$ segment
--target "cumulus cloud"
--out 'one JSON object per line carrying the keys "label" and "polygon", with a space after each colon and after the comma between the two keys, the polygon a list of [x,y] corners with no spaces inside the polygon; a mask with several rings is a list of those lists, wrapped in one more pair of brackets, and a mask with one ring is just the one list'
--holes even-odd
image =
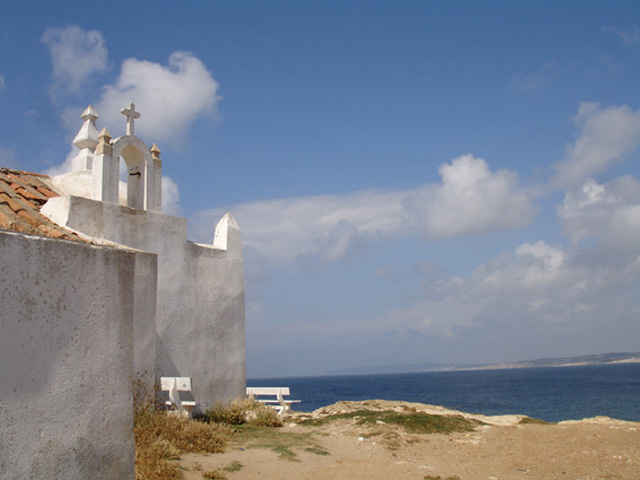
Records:
{"label": "cumulus cloud", "polygon": [[[516,340],[522,335],[521,349],[535,338],[558,338],[559,342],[573,341],[583,335],[592,339],[598,338],[594,331],[603,327],[603,319],[607,319],[606,328],[616,328],[629,333],[636,331],[635,317],[631,312],[640,312],[640,300],[637,295],[637,287],[640,276],[640,259],[628,261],[620,257],[605,261],[595,251],[575,252],[540,241],[524,244],[489,261],[477,268],[470,278],[431,279],[425,276],[423,288],[426,294],[421,298],[413,301],[405,308],[387,312],[376,319],[364,319],[358,327],[380,336],[384,333],[407,337],[418,335],[425,340],[439,338],[454,342],[485,342],[494,346],[502,339]],[[626,348],[620,344],[607,346],[601,343],[599,348]],[[624,334],[615,341],[624,343]],[[503,354],[510,347],[502,345]]]}
{"label": "cumulus cloud", "polygon": [[408,197],[405,202],[409,211],[417,217],[423,234],[430,238],[443,238],[496,231],[520,227],[529,223],[535,215],[535,209],[531,201],[531,195],[522,189],[515,172],[504,170],[492,172],[485,161],[472,155],[464,155],[455,159],[449,164],[440,165],[439,172],[442,178],[442,183],[432,188],[427,187]]}
{"label": "cumulus cloud", "polygon": [[528,292],[529,293],[546,291],[563,285],[566,280],[566,255],[562,248],[557,246],[552,246],[540,240],[533,243],[526,243],[517,247],[513,255],[500,257],[479,268],[474,274],[474,280],[477,289],[485,293],[497,292],[506,293]]}
{"label": "cumulus cloud", "polygon": [[[116,136],[124,132],[125,120],[119,112],[133,101],[142,117],[135,125],[135,135],[166,145],[181,141],[192,123],[199,117],[217,118],[217,106],[221,98],[218,94],[219,86],[202,61],[190,52],[178,51],[170,54],[167,65],[131,58],[123,62],[118,76],[112,84],[102,85],[99,102],[92,102],[100,115],[100,123],[105,126]],[[52,99],[58,104],[63,93],[66,99],[86,97],[86,85],[89,80],[99,80],[99,75],[108,71],[107,50],[102,34],[97,30],[86,31],[75,25],[62,28],[48,28],[40,40],[49,48],[52,60],[54,81],[51,91]],[[60,115],[69,133],[74,134],[81,125],[79,117],[86,105],[60,105]],[[3,85],[0,75],[0,92]]]}
{"label": "cumulus cloud", "polygon": [[640,111],[635,111],[626,105],[609,107],[601,107],[598,103],[582,102],[574,119],[575,124],[580,128],[580,134],[576,141],[567,147],[567,154],[565,158],[553,165],[556,173],[552,181],[554,185],[569,188],[579,187],[585,180],[605,171],[613,164],[621,161],[640,146]]}
{"label": "cumulus cloud", "polygon": [[0,75],[0,93],[3,93],[5,90],[6,92],[6,84],[4,76],[1,73]]}
{"label": "cumulus cloud", "polygon": [[[623,351],[634,348],[637,337],[637,316],[640,311],[640,298],[637,294],[640,277],[640,257],[631,260],[615,255],[605,258],[594,250],[579,251],[538,240],[522,244],[480,265],[469,278],[449,277],[430,268],[416,268],[422,280],[422,296],[409,298],[403,307],[388,310],[377,315],[345,320],[330,319],[288,323],[274,333],[272,324],[255,324],[248,341],[264,348],[264,342],[279,342],[283,345],[303,345],[302,350],[313,356],[315,349],[324,349],[325,361],[333,361],[326,353],[326,348],[348,349],[350,361],[360,360],[362,365],[389,364],[433,358],[440,362],[459,363],[485,361],[523,360],[540,356],[581,354],[587,351]],[[381,359],[380,351],[393,352],[390,359]],[[279,355],[275,346],[269,355]]]}
{"label": "cumulus cloud", "polygon": [[107,49],[101,33],[95,30],[85,31],[76,25],[72,25],[62,28],[56,28],[52,27],[46,30],[41,39],[50,51],[53,67],[53,73],[54,83],[52,92],[77,93],[90,77],[104,72],[108,69],[107,56]]}
{"label": "cumulus cloud", "polygon": [[430,238],[443,238],[482,233],[519,227],[532,220],[535,211],[530,196],[522,190],[514,173],[503,170],[492,172],[486,162],[471,155],[465,155],[439,167],[443,183],[431,184],[415,190],[366,190],[346,194],[303,197],[252,202],[199,212],[192,219],[192,232],[197,239],[206,241],[212,224],[226,211],[231,211],[242,227],[244,245],[256,254],[269,258],[271,262],[285,264],[304,257],[315,256],[328,261],[336,261],[360,250],[368,241],[401,238],[421,233]]}
{"label": "cumulus cloud", "polygon": [[[469,278],[451,277],[430,265],[422,265],[414,271],[422,278],[422,295],[406,297],[404,307],[348,322],[341,321],[287,324],[285,336],[292,341],[300,341],[306,331],[321,345],[335,344],[349,337],[348,349],[361,350],[365,356],[378,345],[422,358],[425,350],[440,349],[438,359],[447,359],[447,349],[457,353],[451,361],[461,362],[465,345],[477,356],[482,344],[500,351],[501,360],[510,355],[521,360],[536,355],[555,355],[559,351],[578,354],[591,349],[601,351],[633,348],[640,302],[637,292],[640,279],[640,181],[627,175],[602,184],[589,177],[634,150],[635,141],[626,129],[635,122],[636,113],[625,107],[602,108],[593,104],[582,104],[576,120],[581,127],[579,139],[569,148],[566,161],[555,166],[572,182],[556,211],[564,232],[573,242],[568,247],[539,240],[523,243],[479,266]],[[484,160],[467,155],[440,166],[441,182],[412,191],[396,192],[393,226],[381,235],[400,237],[420,233],[430,238],[443,238],[515,227],[531,219],[534,213],[531,197],[511,171],[491,171]],[[382,278],[392,274],[392,269],[387,266],[376,273]],[[374,356],[364,362],[381,361]]]}
{"label": "cumulus cloud", "polygon": [[147,137],[163,142],[179,141],[193,121],[199,116],[216,115],[218,102],[222,99],[218,94],[219,85],[203,63],[191,53],[181,51],[170,54],[167,66],[148,61],[131,58],[124,61],[119,76],[113,85],[104,86],[102,97],[96,108],[105,124],[112,126],[122,125],[123,130],[125,121],[119,111],[133,101],[142,116],[135,126],[136,135]]}
{"label": "cumulus cloud", "polygon": [[634,256],[640,255],[640,182],[630,176],[624,176],[607,183],[600,184],[593,180],[587,180],[580,189],[568,192],[565,196],[562,205],[558,206],[558,213],[564,233],[575,243],[588,239],[596,239],[600,249],[609,252],[622,253]]}
{"label": "cumulus cloud", "polygon": [[553,246],[541,241],[517,247],[514,255],[504,256],[479,268],[474,274],[470,286],[473,296],[486,298],[486,302],[482,311],[478,312],[476,319],[479,323],[489,323],[501,317],[504,324],[523,322],[535,329],[542,324],[571,324],[574,331],[580,331],[580,326],[587,323],[600,324],[604,317],[612,320],[618,316],[611,309],[613,303],[618,302],[615,308],[622,316],[617,319],[630,325],[629,312],[638,304],[638,300],[622,300],[632,292],[640,277],[640,262],[626,262],[622,257],[605,259],[592,250],[571,252],[558,246]]}
{"label": "cumulus cloud", "polygon": [[241,226],[244,246],[275,263],[285,264],[303,255],[317,254],[328,260],[334,260],[345,255],[358,237],[396,236],[402,227],[402,201],[407,192],[369,190],[341,195],[329,195],[267,200],[234,205],[223,209],[215,209],[198,212],[193,219],[193,232],[196,238],[204,240],[217,220],[225,211],[230,210]]}
{"label": "cumulus cloud", "polygon": [[[575,143],[568,147],[566,158],[555,165],[556,173],[552,181],[566,188],[563,204],[557,206],[558,220],[570,242],[569,246],[536,239],[523,243],[481,264],[469,277],[451,277],[433,265],[421,265],[414,270],[422,283],[421,291],[400,295],[401,307],[353,319],[292,321],[274,335],[270,331],[274,325],[254,325],[254,334],[261,344],[267,339],[289,345],[303,345],[304,352],[313,352],[316,344],[360,353],[363,364],[383,363],[377,352],[386,351],[402,352],[404,362],[412,356],[423,359],[426,352],[435,352],[439,361],[474,362],[499,352],[498,362],[507,358],[524,359],[539,356],[630,349],[637,335],[637,315],[640,311],[638,284],[640,280],[640,181],[630,175],[599,183],[592,176],[606,171],[615,162],[624,160],[637,146],[636,124],[638,113],[627,107],[606,107],[583,103],[575,120],[580,129]],[[532,192],[521,186],[514,171],[491,170],[487,162],[472,155],[462,155],[439,167],[441,181],[410,191],[364,191],[347,195],[286,199],[228,207],[240,222],[248,255],[279,267],[308,254],[330,261],[341,260],[375,240],[395,240],[418,235],[437,240],[515,228],[530,222],[535,214]],[[395,282],[402,274],[386,263],[375,270],[379,281]],[[390,358],[387,363],[398,363],[398,358]]]}

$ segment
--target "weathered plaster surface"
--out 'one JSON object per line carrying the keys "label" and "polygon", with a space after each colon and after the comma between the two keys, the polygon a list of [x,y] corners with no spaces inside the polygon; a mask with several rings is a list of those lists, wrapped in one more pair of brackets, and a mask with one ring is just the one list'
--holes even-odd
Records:
{"label": "weathered plaster surface", "polygon": [[153,391],[156,351],[156,315],[157,293],[157,255],[145,253],[137,253],[135,265],[134,308],[134,316],[133,335],[134,339],[133,360],[133,373],[136,380],[145,381],[149,391]]}
{"label": "weathered plaster surface", "polygon": [[0,476],[3,480],[44,479],[120,480],[134,478],[134,456],[132,390],[134,318],[138,309],[149,307],[148,291],[154,286],[136,287],[153,276],[156,256],[110,248],[0,231],[0,353]]}
{"label": "weathered plaster surface", "polygon": [[211,402],[244,396],[246,383],[244,282],[240,232],[233,218],[227,214],[216,228],[215,243],[204,245],[187,242],[187,220],[155,212],[135,209],[79,197],[59,197],[51,199],[41,211],[56,223],[93,238],[104,240],[158,255],[157,340],[156,376],[191,376],[194,399],[204,407]]}

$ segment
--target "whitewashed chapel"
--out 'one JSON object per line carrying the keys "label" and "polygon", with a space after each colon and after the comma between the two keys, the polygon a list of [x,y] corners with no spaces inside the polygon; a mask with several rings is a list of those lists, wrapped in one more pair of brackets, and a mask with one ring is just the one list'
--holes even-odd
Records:
{"label": "whitewashed chapel", "polygon": [[[73,142],[79,149],[70,173],[53,178],[0,168],[0,314],[0,438],[0,468],[3,478],[124,478],[133,478],[133,448],[131,398],[131,378],[148,371],[157,382],[162,377],[191,377],[193,400],[203,410],[212,403],[246,395],[244,278],[239,227],[229,213],[212,230],[212,244],[197,244],[187,240],[187,220],[161,213],[162,163],[157,145],[148,146],[134,134],[135,121],[140,117],[133,103],[121,111],[126,118],[126,134],[113,140],[105,127],[99,134],[95,123],[99,116],[90,105],[82,114],[83,123]],[[54,428],[43,428],[42,419],[56,415]]]}
{"label": "whitewashed chapel", "polygon": [[[245,344],[244,279],[239,228],[231,215],[227,213],[217,224],[212,245],[195,244],[187,240],[187,220],[161,213],[161,168],[160,149],[154,144],[150,148],[134,134],[134,122],[140,116],[132,103],[121,112],[127,117],[125,135],[112,140],[106,127],[99,134],[94,123],[99,116],[90,105],[82,114],[83,124],[74,141],[80,152],[72,163],[72,173],[53,178],[53,185],[66,195],[50,199],[42,209],[42,213],[55,222],[93,240],[104,241],[157,255],[157,299],[155,318],[146,318],[151,308],[147,305],[134,326],[135,372],[155,371],[158,376],[191,377],[195,402],[203,403],[243,396],[245,386]],[[121,160],[126,165],[126,183],[119,181]]]}

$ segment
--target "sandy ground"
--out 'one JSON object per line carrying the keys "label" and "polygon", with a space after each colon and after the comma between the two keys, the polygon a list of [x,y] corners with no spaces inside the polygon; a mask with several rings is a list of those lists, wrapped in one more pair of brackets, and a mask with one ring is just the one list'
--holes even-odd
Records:
{"label": "sandy ground", "polygon": [[357,426],[354,420],[342,420],[315,427],[296,425],[299,415],[287,417],[287,425],[276,433],[300,440],[291,449],[296,457],[284,457],[266,445],[255,446],[251,439],[232,443],[226,453],[211,455],[184,455],[181,462],[186,480],[201,480],[204,472],[221,469],[229,480],[264,479],[372,479],[487,480],[528,479],[553,480],[640,479],[640,422],[624,422],[603,417],[558,423],[554,425],[520,424],[521,416],[487,417],[446,410],[440,407],[400,402],[369,401],[365,402],[341,402],[314,412],[314,417],[366,407],[372,409],[402,409],[411,408],[445,415],[458,414],[487,423],[472,432],[446,434],[410,435],[398,427],[384,424],[371,427]]}

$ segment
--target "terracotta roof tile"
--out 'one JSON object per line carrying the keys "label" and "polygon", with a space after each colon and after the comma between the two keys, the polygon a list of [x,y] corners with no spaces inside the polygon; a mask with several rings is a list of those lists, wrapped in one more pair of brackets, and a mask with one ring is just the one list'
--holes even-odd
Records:
{"label": "terracotta roof tile", "polygon": [[49,177],[45,175],[21,171],[0,167],[0,228],[25,233],[83,242],[87,242],[75,233],[56,224],[40,213],[41,206],[45,204],[48,199],[60,195],[53,191],[47,181]]}

